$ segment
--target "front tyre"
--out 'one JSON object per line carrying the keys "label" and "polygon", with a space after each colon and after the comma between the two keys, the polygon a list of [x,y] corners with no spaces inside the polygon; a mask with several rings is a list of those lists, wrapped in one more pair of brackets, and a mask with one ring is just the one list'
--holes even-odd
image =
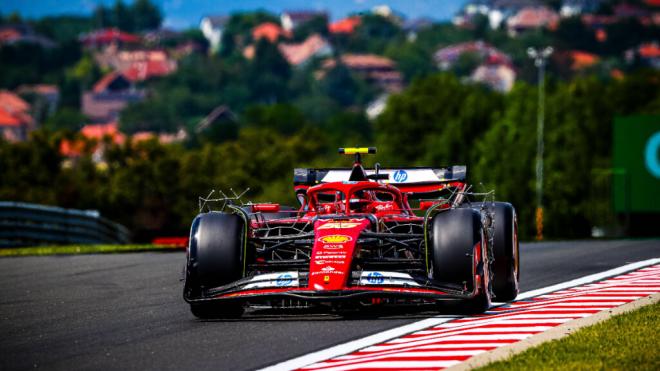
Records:
{"label": "front tyre", "polygon": [[[489,286],[489,272],[487,248],[479,212],[470,208],[459,208],[439,213],[431,221],[429,237],[433,279],[441,283],[476,292],[473,298],[462,301],[456,309],[470,313],[480,313],[485,311],[490,307],[491,301]],[[477,281],[480,286],[475,288],[475,275],[480,277]]]}
{"label": "front tyre", "polygon": [[[239,215],[216,212],[210,212],[198,215],[192,223],[186,270],[186,280],[184,290],[184,297],[191,299],[201,298],[205,290],[233,282],[241,278],[243,274],[243,254],[244,222]],[[215,318],[240,316],[244,308],[239,303],[210,301],[191,303],[191,311],[197,318]]]}

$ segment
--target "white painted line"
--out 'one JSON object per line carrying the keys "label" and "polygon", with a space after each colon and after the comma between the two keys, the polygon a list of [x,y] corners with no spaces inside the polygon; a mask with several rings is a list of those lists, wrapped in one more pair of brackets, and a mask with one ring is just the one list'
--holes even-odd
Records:
{"label": "white painted line", "polygon": [[[388,354],[374,354],[373,357],[386,358],[384,357],[394,355],[397,357],[426,357],[449,356],[456,356],[475,355],[484,352],[484,350],[476,349],[452,350],[428,351],[430,350],[420,351],[414,350],[403,352],[399,352]],[[366,354],[362,354],[358,355],[351,355],[334,358],[334,360],[349,360],[364,359],[368,357],[372,357],[372,355]],[[323,362],[316,365],[330,364],[327,362]]]}
{"label": "white painted line", "polygon": [[358,362],[363,364],[367,362],[387,359],[392,357],[399,358],[414,358],[419,359],[419,357],[434,358],[449,357],[473,356],[483,353],[488,350],[482,350],[474,349],[472,350],[461,350],[439,351],[423,351],[411,350],[404,352],[395,352],[368,354],[354,355],[338,357],[328,361],[314,364],[313,368],[344,366]]}
{"label": "white painted line", "polygon": [[503,324],[535,325],[539,323],[563,323],[571,320],[573,318],[560,318],[562,319],[555,318],[543,319],[545,318],[523,319],[511,319],[510,320],[508,316],[506,319],[499,319],[499,318],[495,321],[482,321],[455,323],[452,322],[445,324],[437,326],[437,328],[447,329],[451,329],[461,327],[477,325],[490,324],[490,323],[498,325]]}
{"label": "white painted line", "polygon": [[[438,316],[413,323],[338,345],[301,356],[265,368],[260,371],[285,371],[297,369],[349,353],[394,339],[413,332],[421,330],[447,322],[458,317]],[[660,257],[629,264],[623,266],[554,285],[526,292],[519,295],[515,300],[522,300],[589,283],[660,263]],[[403,364],[397,367],[387,362],[383,365],[370,365],[360,364],[361,367],[388,368],[404,368]],[[451,365],[430,365],[417,367],[448,367],[456,363],[450,361]],[[574,313],[573,317],[587,316],[591,313]],[[542,314],[530,314],[536,316]]]}
{"label": "white painted line", "polygon": [[387,344],[405,345],[409,345],[413,343],[418,344],[432,342],[468,341],[495,340],[521,340],[531,335],[529,334],[524,334],[517,333],[513,334],[507,334],[485,335],[477,334],[479,335],[448,335],[444,334],[437,336],[431,336],[420,338],[401,338],[392,340]]}
{"label": "white painted line", "polygon": [[484,333],[505,333],[528,332],[541,332],[556,326],[522,326],[513,328],[509,327],[492,327],[467,329],[462,332],[468,334],[473,332]]}
{"label": "white painted line", "polygon": [[544,308],[554,309],[555,306],[570,307],[589,307],[598,308],[606,306],[618,306],[627,303],[627,301],[598,302],[587,301],[583,302],[560,302],[549,304]]}
{"label": "white painted line", "polygon": [[[396,370],[408,368],[424,368],[428,369],[439,368],[446,368],[454,365],[460,363],[460,361],[398,361],[394,362],[386,361],[377,361],[373,362],[361,363],[356,364],[336,367],[322,368],[325,371],[342,371],[362,368],[385,369],[394,369]],[[308,368],[312,370],[317,368]]]}
{"label": "white painted line", "polygon": [[440,334],[447,333],[447,331],[455,332],[460,330],[461,333],[480,332],[491,332],[495,333],[504,332],[519,332],[538,331],[542,331],[555,326],[521,326],[517,327],[499,326],[500,322],[497,322],[490,325],[486,323],[485,325],[494,326],[492,327],[486,327],[464,328],[448,328],[435,330],[421,331],[415,333],[415,335],[423,335]]}
{"label": "white painted line", "polygon": [[261,371],[292,370],[299,368],[342,355],[347,354],[374,344],[382,343],[394,338],[443,323],[459,317],[453,316],[447,316],[445,317],[436,317],[427,319],[389,330],[359,339],[305,355],[262,369]]}
{"label": "white painted line", "polygon": [[550,319],[559,318],[564,318],[570,320],[575,318],[586,317],[591,315],[591,313],[583,313],[551,314],[522,313],[518,314],[513,314],[505,318],[510,319],[538,319],[539,321],[543,321],[548,318]]}
{"label": "white painted line", "polygon": [[[433,350],[431,349],[439,350],[448,349],[457,349],[461,350],[466,349],[488,349],[498,347],[505,345],[504,343],[477,343],[447,344],[438,343],[434,344],[418,346],[413,349]],[[372,346],[361,350],[360,352],[376,352],[385,351],[392,348],[387,346],[378,345],[376,346]]]}
{"label": "white painted line", "polygon": [[558,284],[530,291],[522,294],[517,297],[516,300],[526,299],[556,291],[601,280],[609,277],[622,274],[632,270],[634,270],[651,265],[660,263],[660,257],[629,264],[602,272],[590,275]]}

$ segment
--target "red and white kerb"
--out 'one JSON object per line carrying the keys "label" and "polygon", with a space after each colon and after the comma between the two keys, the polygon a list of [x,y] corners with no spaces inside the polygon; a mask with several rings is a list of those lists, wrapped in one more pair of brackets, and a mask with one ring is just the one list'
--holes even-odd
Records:
{"label": "red and white kerb", "polygon": [[610,309],[636,300],[660,292],[660,265],[655,265],[598,282],[562,290],[524,300],[519,300],[504,306],[494,308],[482,315],[458,319],[358,350],[352,353],[303,367],[303,370],[341,371],[346,370],[395,369],[399,370],[441,369],[453,366],[475,355],[492,350],[498,347],[514,343],[572,320],[587,317],[601,311]]}

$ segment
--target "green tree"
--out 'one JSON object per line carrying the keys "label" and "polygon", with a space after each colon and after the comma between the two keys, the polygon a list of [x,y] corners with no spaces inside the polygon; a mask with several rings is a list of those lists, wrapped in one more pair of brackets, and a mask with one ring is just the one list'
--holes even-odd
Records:
{"label": "green tree", "polygon": [[332,117],[325,122],[322,127],[327,139],[326,140],[330,148],[352,146],[363,146],[372,145],[374,141],[373,129],[371,124],[363,112],[341,112]]}
{"label": "green tree", "polygon": [[255,49],[255,56],[250,64],[248,81],[252,92],[253,100],[260,102],[272,103],[283,101],[287,95],[287,82],[291,74],[291,69],[288,63],[279,51],[276,44],[271,43],[264,39],[262,39],[257,42]]}
{"label": "green tree", "polygon": [[288,136],[300,131],[307,125],[305,118],[301,112],[293,106],[289,104],[275,104],[273,105],[261,105],[248,107],[245,111],[242,118],[243,126],[250,127],[254,127],[272,130],[278,133]]}
{"label": "green tree", "polygon": [[116,0],[112,8],[112,21],[113,25],[120,29],[124,31],[131,32],[135,31],[135,20],[132,13],[130,8],[121,0]]}
{"label": "green tree", "polygon": [[413,164],[438,166],[459,163],[470,165],[472,143],[491,125],[491,117],[501,109],[501,96],[479,87],[461,84],[452,74],[434,74],[425,79],[415,80],[402,94],[390,96],[385,112],[375,122],[376,139],[383,158],[387,158],[395,166],[409,165]]}
{"label": "green tree", "polygon": [[116,25],[113,19],[112,11],[104,6],[97,6],[94,10],[92,19],[94,24],[95,28],[105,28],[112,27]]}
{"label": "green tree", "polygon": [[161,13],[157,6],[153,4],[150,0],[135,0],[130,9],[134,21],[134,28],[136,31],[153,30],[158,29],[160,26],[163,18]]}
{"label": "green tree", "polygon": [[328,21],[327,17],[319,15],[302,24],[297,26],[294,31],[293,35],[295,41],[301,41],[313,34],[318,34],[324,36],[328,36]]}
{"label": "green tree", "polygon": [[65,130],[76,131],[80,129],[85,123],[89,122],[88,118],[78,110],[67,107],[62,107],[47,119],[44,124],[44,128],[55,131],[56,130]]}
{"label": "green tree", "polygon": [[402,45],[398,44],[391,44],[386,50],[385,55],[393,59],[397,63],[397,68],[403,75],[406,81],[411,82],[414,78],[424,77],[429,75],[436,71],[430,51],[424,48],[418,43],[412,43],[408,42]]}
{"label": "green tree", "polygon": [[451,69],[457,76],[461,77],[465,77],[470,75],[478,66],[482,62],[482,58],[476,53],[470,52],[462,53],[454,64]]}

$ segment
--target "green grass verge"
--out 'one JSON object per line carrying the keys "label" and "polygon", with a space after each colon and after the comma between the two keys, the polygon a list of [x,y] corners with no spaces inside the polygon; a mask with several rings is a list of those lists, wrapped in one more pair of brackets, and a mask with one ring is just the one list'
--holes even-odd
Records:
{"label": "green grass verge", "polygon": [[86,254],[109,253],[135,252],[154,251],[182,251],[180,248],[157,245],[145,244],[129,244],[125,245],[72,245],[50,246],[21,247],[19,248],[0,248],[0,257],[23,256],[61,255],[70,254]]}
{"label": "green grass verge", "polygon": [[615,316],[603,322],[579,330],[567,337],[549,342],[528,350],[503,361],[495,362],[477,370],[660,370],[660,351],[658,347],[660,343],[660,303],[655,303],[631,312]]}

